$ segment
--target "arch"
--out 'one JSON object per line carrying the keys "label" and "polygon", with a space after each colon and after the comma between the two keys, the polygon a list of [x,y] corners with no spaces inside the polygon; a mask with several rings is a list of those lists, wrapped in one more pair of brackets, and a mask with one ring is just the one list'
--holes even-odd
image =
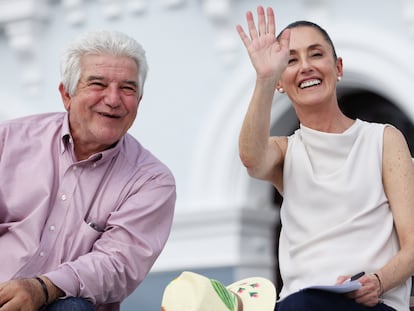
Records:
{"label": "arch", "polygon": [[[201,127],[201,131],[190,168],[189,187],[188,191],[191,208],[217,208],[224,207],[229,208],[257,207],[270,205],[273,194],[271,187],[248,176],[238,157],[238,137],[243,118],[254,87],[255,74],[248,60],[244,57],[244,62],[235,73],[229,84],[215,102],[212,114],[206,118],[206,123]],[[345,74],[338,87],[338,92],[345,91],[349,89],[366,89],[390,99],[412,120],[414,120],[414,105],[411,104],[412,90],[414,83],[414,65],[411,61],[411,57],[414,53],[414,45],[404,38],[398,37],[391,33],[379,32],[372,27],[365,25],[346,24],[333,27],[330,33],[335,42],[339,55],[343,57]],[[272,111],[271,121],[272,127],[290,107],[288,99],[277,94],[275,98],[277,102]]]}
{"label": "arch", "polygon": [[[203,209],[208,208],[233,207],[235,208],[253,204],[252,199],[255,205],[269,205],[268,198],[272,192],[272,187],[262,187],[263,182],[251,179],[248,175],[239,158],[238,151],[238,138],[243,119],[253,90],[255,76],[250,67],[246,66],[239,69],[232,80],[223,93],[214,104],[216,108],[208,118],[201,129],[201,133],[195,148],[195,153],[189,170],[190,174],[188,194],[189,200],[188,204],[194,210],[194,207]],[[280,99],[276,108],[272,110],[272,124],[291,106],[286,96],[275,95]],[[254,197],[249,196],[249,191],[254,191]],[[247,187],[251,190],[246,191]]]}

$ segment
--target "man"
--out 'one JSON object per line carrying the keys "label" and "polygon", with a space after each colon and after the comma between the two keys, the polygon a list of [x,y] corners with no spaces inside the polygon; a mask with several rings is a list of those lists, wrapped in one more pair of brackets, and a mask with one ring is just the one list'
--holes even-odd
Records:
{"label": "man", "polygon": [[127,132],[135,120],[148,68],[144,50],[135,40],[119,32],[100,31],[83,34],[69,46],[62,59],[59,90],[66,112],[44,114],[25,117],[0,124],[0,273],[0,310],[94,310],[119,310],[120,302],[131,293],[145,277],[163,248],[170,232],[176,196],[174,178],[169,169]]}

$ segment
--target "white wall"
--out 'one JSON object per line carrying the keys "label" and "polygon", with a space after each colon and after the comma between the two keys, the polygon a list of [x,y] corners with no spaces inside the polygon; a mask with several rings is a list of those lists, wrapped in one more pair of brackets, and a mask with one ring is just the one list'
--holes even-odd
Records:
{"label": "white wall", "polygon": [[[153,272],[228,266],[241,268],[234,277],[255,272],[266,275],[272,274],[272,254],[268,248],[273,242],[271,232],[278,215],[271,207],[272,188],[267,184],[250,179],[239,161],[237,151],[237,136],[254,82],[254,73],[235,29],[237,23],[245,24],[245,11],[260,4],[274,7],[280,29],[293,20],[310,19],[327,28],[337,46],[338,54],[344,57],[344,77],[340,88],[365,88],[379,93],[393,100],[414,120],[414,108],[411,91],[414,84],[414,66],[411,59],[414,54],[414,2],[409,0],[390,1],[386,0],[262,0],[146,0],[112,1],[83,0],[86,20],[78,25],[66,21],[67,9],[62,5],[71,1],[23,0],[0,0],[0,120],[29,114],[63,109],[57,91],[59,80],[59,54],[68,41],[79,32],[95,28],[106,28],[124,31],[142,43],[147,52],[150,69],[143,99],[136,122],[130,131],[169,166],[176,176],[178,196],[176,219],[171,237],[164,252],[155,266]],[[9,38],[10,15],[2,15],[6,7],[11,7],[18,2],[43,2],[50,6],[45,19],[33,31],[34,42],[28,52],[29,58],[22,58]],[[33,92],[23,81],[32,65],[40,77],[37,92]],[[289,105],[286,100],[277,103],[272,120],[276,122]],[[119,5],[121,12],[116,18],[109,18],[104,3]],[[144,8],[135,13],[127,10],[128,3],[145,4]]]}

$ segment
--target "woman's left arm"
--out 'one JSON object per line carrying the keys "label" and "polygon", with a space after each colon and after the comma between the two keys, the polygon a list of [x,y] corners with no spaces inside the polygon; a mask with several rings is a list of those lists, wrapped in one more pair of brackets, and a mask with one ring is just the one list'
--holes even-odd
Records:
{"label": "woman's left arm", "polygon": [[388,199],[392,213],[394,222],[400,245],[400,249],[390,261],[378,271],[373,274],[367,274],[359,279],[362,288],[349,294],[349,297],[355,299],[355,301],[370,307],[375,306],[380,300],[382,293],[402,284],[410,277],[414,274],[414,164],[406,140],[399,130],[390,126],[386,126],[384,133],[383,158],[382,165],[383,169],[382,176],[384,189]]}
{"label": "woman's left arm", "polygon": [[406,140],[400,131],[394,127],[388,126],[384,132],[383,161],[383,183],[386,194],[388,198],[393,216],[394,222],[400,245],[400,251],[381,269],[377,273],[381,281],[384,293],[385,292],[405,282],[410,276],[414,274],[414,164]]}

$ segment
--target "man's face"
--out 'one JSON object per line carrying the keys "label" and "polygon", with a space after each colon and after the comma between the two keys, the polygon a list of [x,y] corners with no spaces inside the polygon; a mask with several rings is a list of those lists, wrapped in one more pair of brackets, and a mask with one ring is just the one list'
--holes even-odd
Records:
{"label": "man's face", "polygon": [[107,149],[119,140],[128,130],[135,120],[140,100],[138,88],[137,73],[138,69],[135,61],[130,58],[108,55],[84,55],[81,60],[81,67],[82,73],[74,96],[70,96],[61,84],[59,88],[65,107],[69,114],[70,127],[75,146],[75,152],[79,160],[88,157],[94,153]]}

